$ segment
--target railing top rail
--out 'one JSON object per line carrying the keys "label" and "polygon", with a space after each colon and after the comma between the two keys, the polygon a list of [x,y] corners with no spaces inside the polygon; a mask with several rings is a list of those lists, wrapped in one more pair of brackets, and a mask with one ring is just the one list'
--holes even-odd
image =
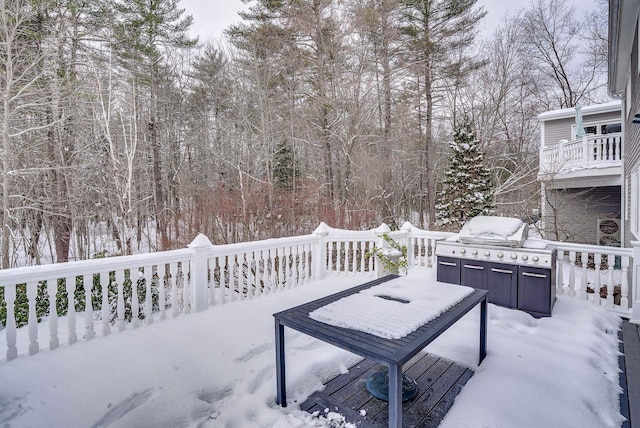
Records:
{"label": "railing top rail", "polygon": [[582,252],[597,253],[605,253],[614,255],[625,256],[632,256],[633,252],[633,248],[624,248],[604,246],[593,245],[587,244],[575,244],[557,241],[547,241],[559,250]]}
{"label": "railing top rail", "polygon": [[175,250],[126,256],[119,256],[96,259],[84,260],[33,266],[29,266],[0,270],[0,286],[33,281],[39,281],[48,278],[60,278],[68,276],[77,276],[146,266],[183,261],[189,258],[191,250],[187,248]]}
{"label": "railing top rail", "polygon": [[409,232],[409,237],[431,238],[434,239],[445,239],[456,235],[458,234],[453,232],[435,231],[429,231],[417,229],[413,229],[413,230]]}

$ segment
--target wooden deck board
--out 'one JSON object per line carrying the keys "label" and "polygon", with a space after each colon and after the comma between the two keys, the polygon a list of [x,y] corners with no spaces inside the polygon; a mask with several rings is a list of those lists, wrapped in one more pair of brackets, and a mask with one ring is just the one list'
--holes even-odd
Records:
{"label": "wooden deck board", "polygon": [[635,324],[631,324],[627,321],[623,321],[622,326],[622,350],[625,359],[621,362],[624,373],[625,379],[621,378],[621,386],[625,387],[625,393],[621,398],[621,410],[624,411],[626,406],[628,410],[628,416],[629,422],[622,427],[629,428],[640,428],[640,326]]}
{"label": "wooden deck board", "polygon": [[[404,366],[404,373],[415,379],[418,383],[419,392],[415,398],[403,403],[403,425],[409,427],[437,427],[453,404],[455,398],[465,384],[473,375],[472,371],[452,362],[427,353],[422,353],[417,355]],[[365,384],[367,377],[383,367],[366,359],[350,368],[349,372],[332,379],[326,383],[324,390],[312,394],[299,408],[310,413],[318,411],[322,414],[325,408],[340,413],[350,422],[355,423],[359,427],[386,427],[388,423],[388,403],[372,397],[366,389]]]}

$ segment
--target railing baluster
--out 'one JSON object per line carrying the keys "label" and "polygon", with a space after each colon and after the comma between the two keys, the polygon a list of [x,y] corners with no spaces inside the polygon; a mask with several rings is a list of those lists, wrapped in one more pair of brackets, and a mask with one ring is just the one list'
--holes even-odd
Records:
{"label": "railing baluster", "polygon": [[158,301],[160,314],[159,317],[160,321],[166,320],[166,264],[160,264],[156,266],[156,275],[157,279],[156,281],[158,292]]}
{"label": "railing baluster", "polygon": [[125,324],[125,313],[124,290],[124,280],[125,276],[124,270],[118,269],[115,273],[115,284],[117,288],[117,303],[116,312],[117,318],[116,322],[118,331],[124,331],[126,327]]}
{"label": "railing baluster", "polygon": [[191,280],[188,278],[192,278],[190,271],[191,267],[190,263],[186,261],[182,261],[179,266],[177,279],[180,285],[181,294],[182,298],[182,302],[183,314],[187,314],[191,313]]}
{"label": "railing baluster", "polygon": [[29,356],[39,352],[38,333],[38,322],[36,310],[36,300],[38,288],[38,282],[28,282],[27,285],[28,311],[28,325],[29,347]]}
{"label": "railing baluster", "polygon": [[290,251],[289,247],[282,247],[282,256],[283,254],[282,261],[283,259],[282,272],[283,286],[286,290],[286,288],[291,288],[292,285],[290,281],[290,275],[289,268],[290,270],[289,261],[289,257]]}
{"label": "railing baluster", "polygon": [[234,294],[235,300],[240,300],[241,302],[244,298],[242,291],[242,282],[241,278],[242,272],[242,268],[240,265],[239,255],[237,254],[233,256],[233,284]]}
{"label": "railing baluster", "polygon": [[327,243],[328,247],[328,269],[327,267],[328,273],[332,274],[335,272],[334,263],[335,262],[334,257],[334,246],[337,245],[335,242],[329,242]]}
{"label": "railing baluster", "polygon": [[341,258],[341,267],[340,269],[342,273],[347,274],[349,270],[348,265],[349,267],[348,263],[349,251],[348,242],[343,241],[339,244],[341,244],[340,252]]}
{"label": "railing baluster", "polygon": [[587,282],[588,252],[581,252],[581,279],[577,287],[577,291],[578,291],[577,295],[579,299],[587,300],[586,286]]}
{"label": "railing baluster", "polygon": [[76,276],[66,276],[65,287],[67,292],[68,298],[67,318],[68,334],[68,344],[71,345],[77,342],[76,323],[75,297],[76,285]]}
{"label": "railing baluster", "polygon": [[[208,276],[210,277],[209,282],[209,295],[210,305],[213,306],[218,303],[217,298],[218,291],[217,291],[220,281],[220,272],[219,257],[215,257],[209,261],[209,269]],[[216,282],[216,277],[218,279]]]}
{"label": "railing baluster", "polygon": [[166,281],[168,285],[172,310],[172,315],[174,318],[180,315],[180,308],[179,295],[180,291],[178,287],[177,276],[177,262],[169,263],[169,274]]}
{"label": "railing baluster", "polygon": [[301,244],[297,246],[298,250],[298,254],[297,259],[298,266],[297,270],[298,272],[298,281],[300,285],[304,285],[307,281],[307,276],[306,272],[307,264],[305,259],[307,254],[307,244]]}
{"label": "railing baluster", "polygon": [[601,277],[600,278],[601,273],[602,253],[596,253],[594,256],[595,270],[594,291],[593,295],[591,299],[593,303],[600,304],[600,299]]}
{"label": "railing baluster", "polygon": [[90,340],[94,338],[95,334],[93,320],[94,316],[93,307],[93,300],[92,296],[93,282],[94,274],[85,274],[83,277],[83,286],[85,294],[85,332],[84,336],[85,340]]}
{"label": "railing baluster", "polygon": [[437,239],[431,237],[428,241],[428,245],[425,249],[426,254],[428,258],[428,267],[432,269],[436,260],[435,252],[437,245]]}
{"label": "railing baluster", "polygon": [[101,316],[102,330],[102,335],[106,336],[110,334],[110,315],[109,292],[109,272],[100,272],[100,281],[102,292]]}
{"label": "railing baluster", "polygon": [[568,296],[573,297],[575,296],[575,272],[576,252],[574,251],[570,251],[569,254],[570,271],[569,272],[569,287]]}
{"label": "railing baluster", "polygon": [[145,324],[149,325],[153,323],[153,291],[152,287],[153,283],[153,268],[150,264],[144,267],[145,295]]}
{"label": "railing baluster", "polygon": [[304,244],[303,248],[304,254],[304,277],[305,283],[309,283],[311,280],[312,270],[311,272],[312,254],[312,248],[311,244]]}
{"label": "railing baluster", "polygon": [[6,360],[10,361],[17,358],[17,345],[16,347],[17,332],[15,314],[16,284],[12,285],[5,285],[4,290],[7,315],[5,331],[7,345],[6,354]]}
{"label": "railing baluster", "polygon": [[283,249],[278,247],[275,251],[276,256],[275,273],[275,286],[277,290],[281,290],[283,287],[282,265],[283,263]]}
{"label": "railing baluster", "polygon": [[[374,269],[375,257],[371,256],[373,257],[369,257],[368,261],[368,265],[369,273],[373,273]],[[369,250],[373,250],[375,246],[375,241],[371,240],[370,242],[369,240]]]}
{"label": "railing baluster", "polygon": [[139,305],[138,286],[139,282],[143,277],[142,272],[137,268],[130,270],[130,276],[132,291],[131,312],[132,310],[132,322],[133,328],[137,328],[140,326],[139,311]]}
{"label": "railing baluster", "polygon": [[264,253],[263,260],[264,270],[263,274],[264,286],[268,293],[274,292],[274,254],[273,249],[267,249]]}
{"label": "railing baluster", "polygon": [[266,294],[267,291],[264,287],[264,251],[260,250],[258,253],[254,252],[254,282],[258,295]]}
{"label": "railing baluster", "polygon": [[252,265],[253,251],[243,253],[243,279],[245,286],[246,291],[246,295],[248,299],[252,299],[255,295],[255,283],[252,272]]}
{"label": "railing baluster", "polygon": [[621,257],[622,269],[622,276],[620,304],[620,308],[624,310],[629,310],[629,301],[628,297],[629,289],[629,283],[628,278],[630,261],[628,256]]}
{"label": "railing baluster", "polygon": [[294,287],[299,286],[298,255],[298,249],[297,245],[290,246],[290,264],[291,280]]}
{"label": "railing baluster", "polygon": [[296,255],[295,246],[287,246],[289,255],[288,254],[287,263],[289,276],[288,276],[291,286],[294,287],[298,286],[297,280],[296,269]]}
{"label": "railing baluster", "polygon": [[614,279],[613,274],[615,263],[615,256],[611,254],[607,254],[608,275],[607,278],[607,288],[606,307],[610,309],[614,307]]}
{"label": "railing baluster", "polygon": [[352,242],[352,255],[350,271],[351,275],[357,275],[358,271],[357,270],[357,257],[359,245],[363,241],[359,240],[357,241]]}
{"label": "railing baluster", "polygon": [[49,349],[51,350],[55,349],[59,346],[58,329],[57,299],[57,278],[50,278],[46,280],[47,284],[47,291],[49,298],[49,332],[50,336],[49,341]]}
{"label": "railing baluster", "polygon": [[235,290],[235,255],[228,255],[226,261],[226,275],[227,285],[226,290],[228,298],[227,302],[228,301],[235,301],[237,297]]}
{"label": "railing baluster", "polygon": [[557,250],[557,258],[556,262],[557,264],[557,276],[556,291],[557,295],[562,295],[564,291],[564,263],[565,265],[564,258],[564,250]]}
{"label": "railing baluster", "polygon": [[257,290],[256,285],[253,269],[253,263],[255,259],[255,255],[253,251],[248,251],[244,253],[244,272],[245,270],[244,280],[246,285],[247,293],[247,297],[252,300],[256,295]]}

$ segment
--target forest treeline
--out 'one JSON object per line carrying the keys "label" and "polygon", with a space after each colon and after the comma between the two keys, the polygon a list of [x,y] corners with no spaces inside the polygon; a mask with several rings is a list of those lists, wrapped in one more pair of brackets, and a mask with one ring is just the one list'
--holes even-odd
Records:
{"label": "forest treeline", "polygon": [[117,244],[117,253],[130,254],[145,250],[182,248],[201,232],[217,244],[310,233],[322,220],[331,226],[360,229],[386,223],[394,227],[407,220],[420,227],[436,229],[435,205],[454,130],[462,120],[471,124],[491,173],[493,203],[498,213],[525,217],[541,204],[536,177],[539,141],[538,114],[546,110],[602,101],[605,93],[607,40],[607,9],[605,0],[592,13],[581,15],[563,0],[534,0],[525,8],[510,13],[492,35],[478,38],[486,13],[476,0],[250,0],[239,24],[227,28],[222,42],[200,41],[190,36],[191,19],[175,0],[0,0],[0,57],[2,192],[2,226],[0,253],[2,267],[94,257],[104,249],[105,236]]}

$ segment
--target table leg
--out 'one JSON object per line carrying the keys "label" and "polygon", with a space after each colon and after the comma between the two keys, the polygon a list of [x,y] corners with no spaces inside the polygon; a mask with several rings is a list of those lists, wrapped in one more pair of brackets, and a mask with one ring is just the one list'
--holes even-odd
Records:
{"label": "table leg", "polygon": [[389,428],[402,428],[402,367],[398,364],[389,364],[389,371]]}
{"label": "table leg", "polygon": [[479,355],[479,364],[482,362],[486,355],[487,329],[487,299],[486,297],[481,301],[480,312],[480,332]]}
{"label": "table leg", "polygon": [[279,320],[275,319],[275,338],[276,360],[277,395],[275,402],[283,407],[287,407],[286,396],[285,362],[284,326],[280,324]]}

